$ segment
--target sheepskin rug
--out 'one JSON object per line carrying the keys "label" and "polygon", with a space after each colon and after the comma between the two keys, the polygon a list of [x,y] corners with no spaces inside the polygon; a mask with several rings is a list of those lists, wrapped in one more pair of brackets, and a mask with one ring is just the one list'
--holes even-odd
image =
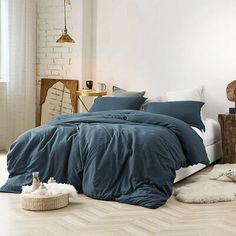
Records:
{"label": "sheepskin rug", "polygon": [[226,172],[230,170],[236,170],[236,164],[225,164],[221,165],[215,165],[212,170],[206,175],[200,175],[198,179],[197,177],[195,182],[194,182],[178,188],[173,192],[177,200],[187,203],[210,203],[219,202],[234,201],[236,197],[236,182],[229,178],[225,176],[221,176],[221,174]]}

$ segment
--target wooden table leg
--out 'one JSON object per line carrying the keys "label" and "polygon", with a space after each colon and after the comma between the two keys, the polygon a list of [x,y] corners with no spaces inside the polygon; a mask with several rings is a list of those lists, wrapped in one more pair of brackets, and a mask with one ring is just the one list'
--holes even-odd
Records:
{"label": "wooden table leg", "polygon": [[78,98],[87,112],[88,112],[88,109],[83,101],[80,97],[79,95]]}

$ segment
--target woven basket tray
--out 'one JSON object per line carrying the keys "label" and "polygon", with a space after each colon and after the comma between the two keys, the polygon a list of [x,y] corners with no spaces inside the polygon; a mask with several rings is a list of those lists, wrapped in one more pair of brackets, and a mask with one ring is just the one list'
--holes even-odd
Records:
{"label": "woven basket tray", "polygon": [[51,196],[36,196],[29,194],[21,194],[21,207],[26,210],[39,211],[43,211],[57,209],[65,207],[69,204],[69,194],[59,194]]}

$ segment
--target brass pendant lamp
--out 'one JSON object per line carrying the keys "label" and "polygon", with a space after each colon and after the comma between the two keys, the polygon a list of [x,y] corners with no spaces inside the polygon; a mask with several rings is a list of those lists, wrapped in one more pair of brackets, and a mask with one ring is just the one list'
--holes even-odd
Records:
{"label": "brass pendant lamp", "polygon": [[64,30],[63,34],[60,37],[56,42],[57,43],[75,43],[74,39],[70,37],[71,36],[67,33],[66,18],[66,1],[67,1],[69,5],[70,3],[70,1],[66,0],[64,0],[64,19],[65,27],[64,25]]}

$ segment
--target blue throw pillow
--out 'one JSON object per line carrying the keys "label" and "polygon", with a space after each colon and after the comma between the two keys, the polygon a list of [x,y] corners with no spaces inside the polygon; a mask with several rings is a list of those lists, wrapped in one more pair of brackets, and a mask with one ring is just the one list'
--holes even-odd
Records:
{"label": "blue throw pillow", "polygon": [[203,102],[195,101],[174,101],[172,102],[157,102],[149,103],[144,106],[144,110],[148,112],[166,115],[179,119],[189,124],[189,125],[205,131],[205,127],[201,119],[201,115],[200,114],[201,108],[204,104]]}
{"label": "blue throw pillow", "polygon": [[94,103],[90,109],[89,112],[103,111],[110,110],[120,110],[124,109],[135,110],[139,110],[141,106],[144,102],[147,99],[143,97],[100,97],[95,99]]}

